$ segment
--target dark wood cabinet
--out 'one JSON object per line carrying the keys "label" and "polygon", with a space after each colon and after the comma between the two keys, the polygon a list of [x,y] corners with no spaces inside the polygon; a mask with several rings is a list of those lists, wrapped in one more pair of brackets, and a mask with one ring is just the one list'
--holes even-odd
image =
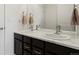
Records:
{"label": "dark wood cabinet", "polygon": [[32,55],[44,55],[44,50],[36,47],[33,47],[32,50]]}
{"label": "dark wood cabinet", "polygon": [[79,50],[73,49],[69,49],[69,55],[79,55]]}
{"label": "dark wood cabinet", "polygon": [[24,43],[23,48],[29,51],[31,51],[31,44]]}
{"label": "dark wood cabinet", "polygon": [[31,55],[31,52],[27,51],[24,50],[24,54],[22,55]]}
{"label": "dark wood cabinet", "polygon": [[14,41],[14,53],[17,55],[22,55],[22,42],[16,39]]}
{"label": "dark wood cabinet", "polygon": [[32,46],[35,46],[42,49],[44,48],[44,41],[38,39],[32,38]]}
{"label": "dark wood cabinet", "polygon": [[56,53],[48,52],[50,51],[45,51],[45,55],[56,55]]}
{"label": "dark wood cabinet", "polygon": [[53,53],[60,55],[64,55],[69,54],[69,48],[62,46],[52,43],[46,42],[46,46],[45,50],[50,52]]}
{"label": "dark wood cabinet", "polygon": [[26,36],[20,34],[14,33],[14,53],[17,55],[79,55],[79,50],[74,49],[64,46],[63,46],[57,44],[44,41],[43,41],[39,39],[33,38]]}
{"label": "dark wood cabinet", "polygon": [[22,35],[20,34],[14,33],[14,39],[22,40]]}
{"label": "dark wood cabinet", "polygon": [[31,37],[23,36],[23,39],[25,43],[31,44],[32,37],[31,39]]}

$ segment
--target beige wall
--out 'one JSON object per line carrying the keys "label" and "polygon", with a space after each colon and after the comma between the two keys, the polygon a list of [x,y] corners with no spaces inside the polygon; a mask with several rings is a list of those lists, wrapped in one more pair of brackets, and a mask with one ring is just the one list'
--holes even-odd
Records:
{"label": "beige wall", "polygon": [[58,4],[57,7],[58,12],[57,10],[58,16],[58,24],[62,26],[60,27],[64,30],[72,30],[73,29],[71,25],[72,16],[73,10],[73,5],[71,4]]}
{"label": "beige wall", "polygon": [[44,10],[44,20],[45,20],[44,24],[44,28],[53,29],[57,28],[56,27],[56,23],[57,19],[56,20],[57,16],[57,5],[53,4],[48,4],[50,5],[45,5]]}
{"label": "beige wall", "polygon": [[11,4],[6,4],[5,7],[5,31],[6,29],[5,36],[5,54],[9,55],[14,54],[14,34],[13,36],[14,32],[14,31],[23,29],[21,22],[22,16],[22,12],[24,11],[26,15],[27,12],[31,13],[29,12],[33,13],[34,17],[34,24],[37,25],[35,24],[40,24],[42,22],[43,14],[42,5],[37,5],[39,4],[35,5],[31,5],[21,4],[13,4],[9,5]]}
{"label": "beige wall", "polygon": [[43,5],[37,4],[30,4],[29,6],[28,4],[29,14],[31,12],[34,16],[33,15],[34,21],[34,29],[36,25],[41,25],[41,28],[44,23],[44,19],[42,18],[44,18],[44,14]]}
{"label": "beige wall", "polygon": [[51,4],[53,5],[46,5],[45,9],[44,7],[45,11],[44,9],[45,15],[44,13],[45,16],[45,20],[44,18],[45,22],[45,28],[55,29],[56,28],[56,24],[59,25],[61,25],[61,29],[64,30],[68,30],[69,31],[73,30],[73,26],[71,24],[72,16],[73,8],[73,4],[55,4],[57,5]]}

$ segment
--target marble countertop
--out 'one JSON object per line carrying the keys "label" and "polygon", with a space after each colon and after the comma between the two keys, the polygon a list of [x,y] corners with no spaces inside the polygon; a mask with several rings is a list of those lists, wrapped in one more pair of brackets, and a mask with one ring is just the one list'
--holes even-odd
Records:
{"label": "marble countertop", "polygon": [[70,36],[70,39],[64,40],[57,40],[59,39],[55,40],[57,39],[52,39],[47,37],[46,34],[51,34],[57,32],[54,30],[44,29],[41,29],[32,31],[28,30],[23,30],[15,31],[15,33],[21,34],[27,36],[39,39],[40,40],[41,40],[53,43],[64,46],[72,48],[79,50],[79,37],[76,32],[70,31],[62,31],[64,35],[65,34],[66,34]]}

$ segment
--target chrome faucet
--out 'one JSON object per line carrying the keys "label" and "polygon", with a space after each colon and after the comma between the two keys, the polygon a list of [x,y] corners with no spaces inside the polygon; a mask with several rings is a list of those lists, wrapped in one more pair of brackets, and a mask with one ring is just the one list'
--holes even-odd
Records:
{"label": "chrome faucet", "polygon": [[58,25],[56,27],[56,34],[59,34],[61,31],[61,27],[62,26]]}
{"label": "chrome faucet", "polygon": [[33,25],[31,23],[30,28],[30,30],[33,31]]}
{"label": "chrome faucet", "polygon": [[40,25],[36,25],[36,30],[39,30]]}

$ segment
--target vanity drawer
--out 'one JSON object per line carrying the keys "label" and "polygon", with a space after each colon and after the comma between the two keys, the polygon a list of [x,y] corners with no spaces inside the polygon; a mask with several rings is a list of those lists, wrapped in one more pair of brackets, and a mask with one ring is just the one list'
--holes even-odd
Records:
{"label": "vanity drawer", "polygon": [[31,38],[26,36],[24,36],[23,40],[24,38],[24,42],[29,43],[31,43]]}
{"label": "vanity drawer", "polygon": [[66,47],[55,44],[47,42],[46,41],[46,45],[45,50],[50,52],[53,53],[57,54],[58,55],[68,55],[70,51],[70,49]]}
{"label": "vanity drawer", "polygon": [[25,51],[24,50],[24,55],[31,55],[31,52]]}
{"label": "vanity drawer", "polygon": [[17,55],[22,55],[23,54],[22,49],[23,51],[22,46],[22,42],[16,39],[14,39],[14,53]]}
{"label": "vanity drawer", "polygon": [[23,48],[26,50],[31,51],[31,44],[24,43]]}
{"label": "vanity drawer", "polygon": [[14,38],[20,40],[22,40],[22,35],[15,33],[14,34]]}
{"label": "vanity drawer", "polygon": [[44,41],[38,40],[40,39],[34,39],[33,37],[32,41],[32,45],[37,47],[40,48],[44,48]]}
{"label": "vanity drawer", "polygon": [[52,52],[45,51],[45,55],[57,55],[54,53],[50,53]]}
{"label": "vanity drawer", "polygon": [[72,55],[79,55],[79,50],[71,49],[70,50],[69,54]]}
{"label": "vanity drawer", "polygon": [[32,50],[32,55],[43,55],[44,53],[43,49],[38,49],[40,48],[33,47]]}

